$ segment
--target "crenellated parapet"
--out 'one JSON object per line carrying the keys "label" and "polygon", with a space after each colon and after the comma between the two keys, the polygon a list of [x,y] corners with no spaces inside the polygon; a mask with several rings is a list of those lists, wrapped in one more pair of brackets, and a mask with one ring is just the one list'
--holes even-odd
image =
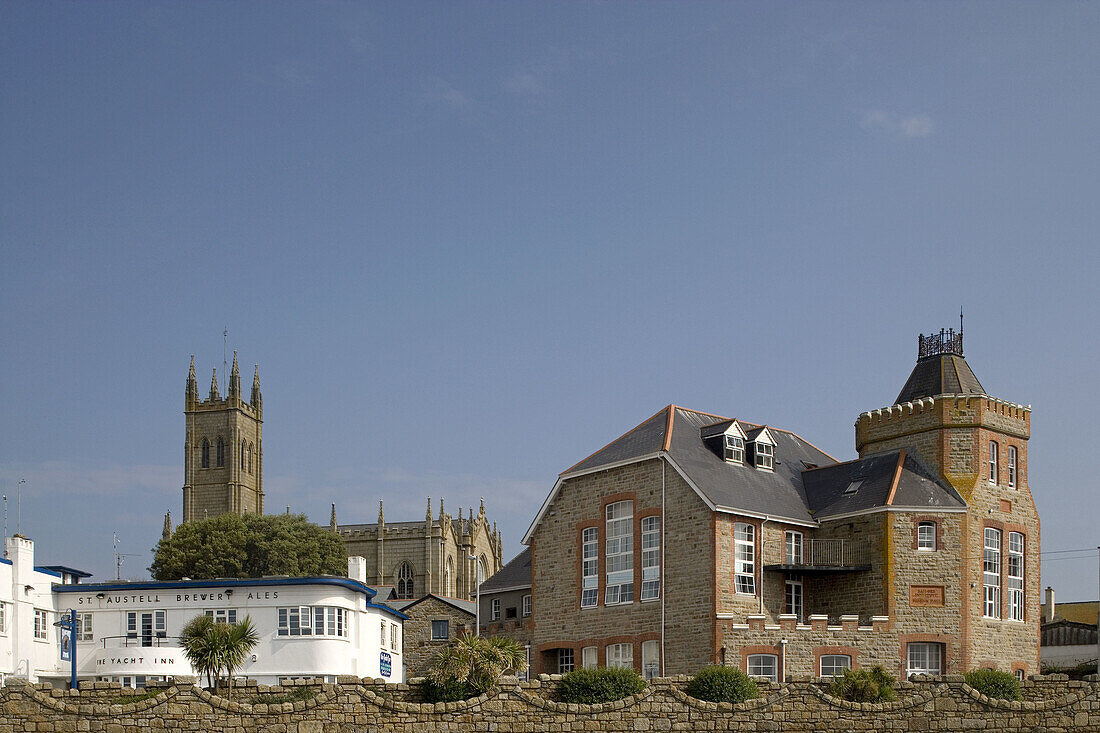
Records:
{"label": "crenellated parapet", "polygon": [[861,413],[855,423],[856,448],[860,453],[873,452],[875,443],[933,429],[953,429],[985,427],[1023,439],[1030,437],[1031,406],[1004,400],[987,395],[970,393],[966,394],[944,394],[926,397]]}

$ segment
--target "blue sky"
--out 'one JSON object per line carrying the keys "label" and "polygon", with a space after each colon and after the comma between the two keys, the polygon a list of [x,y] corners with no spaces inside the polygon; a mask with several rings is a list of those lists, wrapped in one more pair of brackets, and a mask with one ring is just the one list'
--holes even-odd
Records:
{"label": "blue sky", "polygon": [[[181,507],[184,385],[193,352],[203,391],[222,358],[224,328],[248,375],[258,362],[265,396],[264,456],[268,511],[290,507],[323,522],[335,500],[341,522],[372,521],[383,498],[390,518],[422,518],[427,495],[456,512],[484,498],[511,554],[557,473],[669,403],[792,429],[840,459],[854,458],[853,423],[859,412],[890,404],[914,365],[917,334],[953,325],[965,307],[967,358],[989,393],[1034,406],[1029,478],[1043,519],[1043,551],[1097,547],[1100,507],[1094,471],[1100,209],[1100,7],[1085,3],[5,3],[0,9],[0,376],[0,482],[14,532],[16,483],[25,477],[21,523],[44,561],[73,564],[113,578],[112,533],[121,537],[125,578],[143,575],[165,511]],[[1096,555],[1047,555],[1043,578],[1064,600],[1097,598]]]}

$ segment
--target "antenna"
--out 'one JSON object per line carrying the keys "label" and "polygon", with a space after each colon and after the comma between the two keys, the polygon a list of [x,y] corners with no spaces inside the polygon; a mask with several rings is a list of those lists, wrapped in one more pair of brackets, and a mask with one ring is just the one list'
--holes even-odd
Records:
{"label": "antenna", "polygon": [[961,338],[963,332],[963,309],[961,305],[960,308],[960,329],[959,333]]}
{"label": "antenna", "polygon": [[116,581],[120,581],[121,570],[121,566],[125,560],[126,557],[130,557],[139,556],[136,554],[127,554],[119,553],[118,549],[119,545],[119,538],[117,532],[113,533],[114,543],[114,550],[116,569]]}
{"label": "antenna", "polygon": [[5,493],[2,497],[3,509],[3,521],[4,537],[7,538],[7,497]]}

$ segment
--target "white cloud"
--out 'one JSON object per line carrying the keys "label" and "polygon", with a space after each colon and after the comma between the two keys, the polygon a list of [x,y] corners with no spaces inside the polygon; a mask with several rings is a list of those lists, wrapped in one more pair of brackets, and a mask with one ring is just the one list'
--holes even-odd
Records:
{"label": "white cloud", "polygon": [[928,137],[934,130],[934,124],[931,118],[926,114],[904,117],[900,122],[900,128],[903,135],[908,138],[921,137]]}
{"label": "white cloud", "polygon": [[860,125],[864,130],[873,131],[878,131],[907,138],[922,138],[929,137],[935,130],[935,123],[927,113],[900,115],[893,112],[875,109],[863,111],[860,120]]}
{"label": "white cloud", "polygon": [[470,110],[473,105],[473,99],[469,94],[453,86],[444,80],[437,77],[430,81],[429,97],[455,110],[464,111]]}
{"label": "white cloud", "polygon": [[516,72],[505,81],[505,88],[511,93],[517,95],[541,95],[546,93],[547,89],[534,74],[526,72]]}

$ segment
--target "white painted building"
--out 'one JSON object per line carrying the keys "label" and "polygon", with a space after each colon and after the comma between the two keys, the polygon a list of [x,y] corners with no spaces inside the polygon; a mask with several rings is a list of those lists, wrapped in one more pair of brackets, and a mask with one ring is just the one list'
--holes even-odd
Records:
{"label": "white painted building", "polygon": [[195,674],[179,646],[179,632],[195,615],[208,614],[220,621],[235,622],[250,617],[260,640],[236,675],[256,679],[263,684],[275,684],[286,678],[320,677],[333,682],[338,675],[382,678],[395,683],[405,681],[402,650],[404,614],[374,601],[374,592],[365,585],[363,558],[349,558],[350,577],[323,576],[299,578],[225,579],[200,581],[79,583],[79,572],[33,566],[33,542],[15,536],[7,540],[6,560],[0,561],[0,673],[63,685],[70,677],[70,662],[61,659],[62,631],[54,623],[71,609],[78,613],[79,628],[75,643],[78,680],[111,680],[141,687],[148,680]]}

